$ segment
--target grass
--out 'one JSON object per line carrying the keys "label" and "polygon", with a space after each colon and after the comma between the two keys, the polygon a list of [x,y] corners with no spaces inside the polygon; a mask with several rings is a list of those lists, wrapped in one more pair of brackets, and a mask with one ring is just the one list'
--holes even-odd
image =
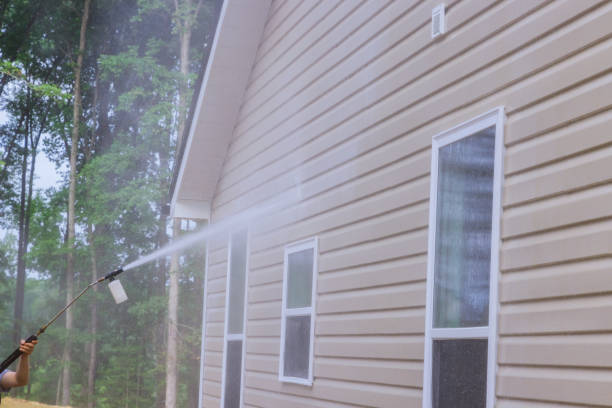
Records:
{"label": "grass", "polygon": [[[48,408],[59,407],[55,405],[49,405],[36,402],[19,399],[12,398],[4,396],[2,398],[2,408]],[[70,408],[68,407],[62,407],[65,408]]]}

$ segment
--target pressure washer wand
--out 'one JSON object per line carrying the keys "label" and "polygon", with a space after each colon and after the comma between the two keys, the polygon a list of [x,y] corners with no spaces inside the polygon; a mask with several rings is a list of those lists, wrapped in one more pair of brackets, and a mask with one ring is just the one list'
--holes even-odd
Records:
{"label": "pressure washer wand", "polygon": [[[53,323],[71,306],[93,286],[106,280],[113,281],[116,277],[118,275],[123,272],[123,268],[120,268],[89,284],[79,295],[74,298],[61,310],[47,323],[45,325],[41,326],[37,333],[28,337],[24,342],[31,342],[38,339],[38,336],[44,333],[49,326]],[[9,367],[22,353],[19,348],[19,347],[0,364],[0,373]]]}

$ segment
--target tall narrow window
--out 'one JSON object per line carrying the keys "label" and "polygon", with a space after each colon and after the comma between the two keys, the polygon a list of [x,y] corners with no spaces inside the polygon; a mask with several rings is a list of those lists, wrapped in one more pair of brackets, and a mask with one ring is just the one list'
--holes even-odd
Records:
{"label": "tall narrow window", "polygon": [[317,255],[318,247],[317,238],[290,245],[285,248],[282,308],[281,339],[281,348],[279,374],[279,380],[307,385],[311,385],[313,378],[313,353],[316,285],[317,271]]}
{"label": "tall narrow window", "polygon": [[226,308],[223,374],[222,408],[240,408],[242,394],[244,343],[246,299],[247,277],[247,231],[241,231],[231,235],[229,247],[228,272],[226,294]]}
{"label": "tall narrow window", "polygon": [[430,207],[428,273],[427,280],[426,329],[423,408],[493,408],[495,397],[497,292],[500,211],[503,147],[503,110],[499,108],[460,126],[433,137]]}

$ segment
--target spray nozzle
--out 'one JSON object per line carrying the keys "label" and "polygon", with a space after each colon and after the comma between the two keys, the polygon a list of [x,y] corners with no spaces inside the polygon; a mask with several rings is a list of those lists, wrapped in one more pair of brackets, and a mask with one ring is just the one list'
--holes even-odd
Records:
{"label": "spray nozzle", "polygon": [[118,275],[123,272],[123,268],[121,267],[117,269],[106,275],[103,279],[104,280],[108,280],[112,282],[115,278]]}

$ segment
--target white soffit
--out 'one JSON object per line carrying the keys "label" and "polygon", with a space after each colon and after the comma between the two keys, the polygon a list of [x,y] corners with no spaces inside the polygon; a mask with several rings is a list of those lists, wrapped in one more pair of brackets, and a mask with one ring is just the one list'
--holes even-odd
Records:
{"label": "white soffit", "polygon": [[[194,218],[194,207],[199,209],[200,218],[210,219],[210,206],[221,171],[239,112],[242,101],[266,22],[271,0],[224,0],[211,51],[195,109],[171,202],[171,215],[175,217]],[[208,212],[204,214],[206,207]]]}

